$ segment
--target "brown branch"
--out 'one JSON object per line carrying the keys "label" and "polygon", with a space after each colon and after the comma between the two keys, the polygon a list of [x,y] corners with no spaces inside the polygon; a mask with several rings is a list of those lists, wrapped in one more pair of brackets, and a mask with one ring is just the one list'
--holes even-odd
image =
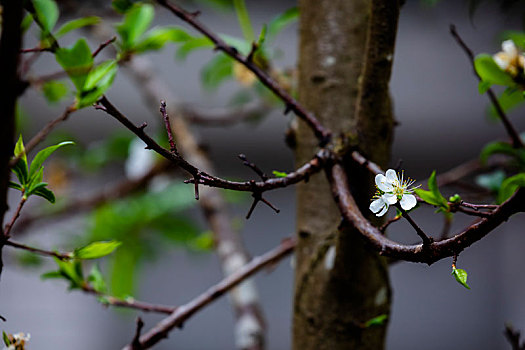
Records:
{"label": "brown branch", "polygon": [[330,182],[334,198],[344,218],[358,230],[370,247],[385,256],[401,260],[431,264],[441,259],[458,254],[463,250],[484,237],[507,220],[512,215],[519,212],[525,211],[525,189],[520,188],[517,192],[485,218],[481,219],[450,238],[429,244],[425,246],[421,244],[415,245],[406,245],[398,243],[387,238],[363,216],[356,204],[350,192],[345,171],[341,165],[336,164],[327,170],[327,175]]}
{"label": "brown branch", "polygon": [[258,182],[249,181],[243,182],[237,182],[225,180],[202,171],[184,159],[181,155],[173,153],[159,145],[159,144],[144,132],[144,127],[137,127],[110,103],[104,95],[98,102],[97,109],[102,110],[116,119],[137,136],[146,143],[148,149],[151,149],[181,168],[191,174],[195,178],[184,181],[187,183],[196,183],[208,186],[239,191],[252,192],[262,192],[285,187],[292,185],[309,178],[310,175],[321,170],[323,161],[327,156],[328,151],[324,150],[319,151],[313,159],[295,171],[282,178],[271,178],[266,181]]}
{"label": "brown branch", "polygon": [[525,342],[521,342],[521,335],[520,331],[514,329],[511,324],[506,324],[504,334],[507,339],[509,342],[512,348],[512,350],[525,350]]}
{"label": "brown branch", "polygon": [[22,197],[11,219],[11,220],[6,226],[3,231],[3,239],[7,240],[10,236],[10,232],[14,224],[20,215],[21,210],[27,200],[26,196],[22,196]]}
{"label": "brown branch", "polygon": [[[167,337],[168,333],[175,327],[180,327],[194,314],[226,293],[226,292],[266,266],[275,264],[281,259],[291,253],[297,243],[293,238],[289,238],[282,241],[279,246],[261,256],[253,258],[250,262],[215,285],[189,302],[179,307],[169,316],[160,322],[146,333],[140,337],[140,344],[144,350],[151,347],[161,340]],[[129,345],[123,348],[126,350],[132,350],[132,346]]]}
{"label": "brown branch", "polygon": [[72,258],[72,254],[70,253],[61,253],[45,250],[42,249],[29,246],[19,243],[8,240],[5,243],[6,246],[10,246],[19,249],[25,250],[34,253],[46,256],[54,257],[59,259],[62,260],[67,260]]}
{"label": "brown branch", "polygon": [[[204,188],[199,202],[212,233],[215,244],[215,249],[220,261],[224,276],[230,275],[248,262],[248,253],[243,245],[242,238],[232,226],[232,218],[227,204],[218,188]],[[236,316],[235,331],[236,342],[242,350],[264,350],[265,336],[265,319],[257,295],[257,289],[255,283],[252,279],[247,279],[229,292],[231,303]],[[126,63],[127,70],[136,81],[145,100],[152,109],[156,108],[159,99],[164,98],[170,101],[176,101],[175,97],[171,96],[170,89],[159,75],[155,74],[149,61],[142,57],[135,57]],[[183,113],[175,104],[171,109],[172,132],[176,138],[182,154],[206,172],[215,173],[213,165],[209,157],[200,147],[185,122]],[[245,327],[246,320],[250,320],[251,327]]]}
{"label": "brown branch", "polygon": [[306,122],[313,131],[322,146],[326,145],[330,140],[331,136],[331,131],[322,126],[313,114],[308,111],[287,92],[266,72],[246,57],[242,56],[237,49],[227,44],[218,36],[198,21],[194,15],[173,4],[166,0],[157,0],[158,3],[168,9],[177,17],[186,22],[213,42],[217,51],[221,51],[234,59],[243,65],[257,76],[260,82],[268,88],[285,103],[286,110],[291,110],[300,118]]}
{"label": "brown branch", "polygon": [[92,51],[92,57],[94,58],[105,48],[115,41],[117,38],[118,37],[114,36],[109,39],[101,43],[93,53]]}
{"label": "brown branch", "polygon": [[178,307],[175,307],[149,303],[136,300],[133,298],[129,298],[123,299],[112,296],[110,296],[95,290],[91,285],[87,284],[83,284],[81,287],[82,291],[86,293],[91,294],[104,299],[104,303],[110,305],[110,306],[134,309],[146,312],[160,313],[165,314],[170,314],[174,312]]}
{"label": "brown branch", "polygon": [[170,146],[170,151],[173,153],[177,153],[177,149],[174,140],[170,123],[170,120],[166,110],[166,103],[163,99],[160,102],[160,111],[163,117],[168,138]]}
{"label": "brown branch", "polygon": [[[514,148],[524,148],[525,146],[520,138],[519,134],[510,121],[499,102],[493,90],[490,87],[487,92],[490,100],[502,122],[508,134],[511,139]],[[457,32],[455,26],[451,24],[450,29],[451,34],[463,50],[468,57],[474,71],[475,76],[476,76],[480,82],[481,78],[475,69],[475,57],[473,51],[470,49]]]}
{"label": "brown branch", "polygon": [[144,323],[140,317],[137,317],[136,322],[136,329],[134,337],[131,344],[132,350],[141,350],[143,349],[139,341],[141,332],[144,325]]}
{"label": "brown branch", "polygon": [[425,246],[431,244],[433,241],[433,239],[424,233],[424,232],[411,217],[401,206],[399,203],[395,203],[398,210],[402,213],[402,215],[410,224],[415,230],[418,235],[423,241],[423,245]]}

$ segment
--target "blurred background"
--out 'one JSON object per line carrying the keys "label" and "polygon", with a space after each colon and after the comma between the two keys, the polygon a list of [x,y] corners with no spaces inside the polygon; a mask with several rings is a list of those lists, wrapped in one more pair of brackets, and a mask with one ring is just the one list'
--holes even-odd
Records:
{"label": "blurred background", "polygon": [[[484,1],[471,16],[467,2],[442,0],[433,6],[421,1],[408,0],[401,11],[391,87],[398,126],[396,130],[391,166],[402,160],[406,175],[422,181],[435,169],[439,173],[476,157],[487,142],[506,139],[503,127],[488,116],[488,98],[478,93],[477,80],[465,55],[449,33],[449,24],[455,24],[459,32],[475,53],[500,51],[501,33],[505,30],[523,30],[522,4],[505,11],[494,1]],[[451,259],[445,259],[431,266],[409,263],[397,263],[391,267],[393,306],[387,342],[387,349],[511,349],[502,332],[507,321],[518,329],[525,330],[524,216],[516,215],[507,223],[461,254],[458,265],[469,273],[470,291],[459,285],[450,274]],[[24,259],[6,248],[6,264],[0,285],[0,313],[9,320],[1,326],[6,332],[31,332],[30,349],[115,349],[127,344],[134,335],[136,313],[103,307],[93,297],[77,291],[68,292],[66,282],[51,280],[41,281],[40,274],[55,268],[49,260],[33,268],[19,262]],[[137,299],[171,305],[185,303],[223,277],[214,251],[206,251],[206,241],[186,239],[171,245],[159,244],[161,248],[146,247],[147,254],[131,264],[136,265],[133,294]],[[267,172],[293,170],[293,156],[283,139],[292,117],[284,117],[280,107],[264,116],[223,128],[192,126],[213,161],[220,176],[237,179],[250,179],[255,176],[236,157],[241,152]],[[123,160],[101,159],[96,150],[107,138],[119,139],[112,135],[123,128],[103,113],[87,107],[61,125],[52,140],[76,139],[78,149],[89,159],[82,160],[94,169],[86,173],[78,155],[54,160],[47,168],[55,178],[57,196],[87,195],[125,180]],[[245,88],[234,79],[215,89],[206,88],[201,81],[201,69],[215,54],[208,49],[191,53],[186,60],[174,60],[175,47],[168,44],[165,49],[147,55],[157,73],[168,83],[177,99],[200,111],[223,109],[241,96]],[[257,206],[250,220],[243,219],[250,205],[249,197],[229,195],[238,227],[248,250],[253,256],[264,253],[295,232],[295,196],[293,187],[268,193],[266,197],[282,211],[278,215],[265,206]],[[270,271],[260,273],[255,277],[268,327],[268,349],[290,349],[293,272],[289,257]],[[182,330],[175,330],[156,349],[233,349],[234,345],[232,311],[226,296],[192,317]],[[42,220],[24,229],[23,241],[48,248],[68,247],[89,237],[97,237],[96,216],[90,214],[71,216],[62,221]],[[108,95],[112,102],[137,124],[148,121],[148,131],[160,130],[160,115],[146,105],[130,77],[121,69]],[[40,92],[31,90],[22,99],[22,130],[27,140],[48,121],[57,117],[71,99],[49,106]],[[297,58],[297,25],[293,24],[280,33],[273,46],[278,48],[274,65],[282,68],[293,67]],[[255,29],[296,4],[292,1],[248,1],[248,8]],[[201,20],[217,32],[242,36],[234,14],[203,7]],[[440,233],[443,219],[429,208],[416,210],[413,216],[426,231]],[[200,209],[181,199],[182,216],[190,218],[198,235],[207,228]],[[400,222],[390,226],[389,237],[405,242],[413,242],[415,237],[406,223]],[[36,75],[54,72],[58,67],[51,55],[43,54],[31,71]],[[155,8],[155,25],[182,24],[164,10]],[[524,130],[523,109],[510,112],[512,121],[520,132]],[[456,216],[452,233],[472,222],[472,218]],[[146,329],[152,327],[162,316],[145,314]],[[25,211],[50,205],[36,198]],[[30,31],[23,47],[32,47],[38,43]],[[61,171],[75,175],[73,184],[60,177]],[[63,46],[73,43],[78,37],[72,34],[63,38]],[[100,267],[108,276],[111,266],[103,262]],[[94,9],[85,3],[82,14],[90,14]],[[9,200],[14,206],[18,199],[13,190]],[[178,192],[192,199],[191,189]],[[94,49],[99,41],[95,39],[89,42]],[[70,161],[74,170],[63,170]],[[452,195],[456,188],[444,191]],[[99,4],[96,13],[104,12]],[[118,15],[110,21],[119,22]]]}

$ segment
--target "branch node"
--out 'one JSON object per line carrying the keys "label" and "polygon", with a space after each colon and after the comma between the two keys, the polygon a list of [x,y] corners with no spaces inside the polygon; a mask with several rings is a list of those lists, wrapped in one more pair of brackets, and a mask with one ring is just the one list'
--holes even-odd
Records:
{"label": "branch node", "polygon": [[[260,176],[263,181],[267,181],[268,180],[268,176],[255,164],[247,160],[246,155],[242,154],[240,154],[239,153],[238,158],[243,161],[243,165],[244,165],[252,169],[256,174]],[[251,180],[253,181],[252,186],[256,187],[255,186],[255,181]]]}
{"label": "branch node", "polygon": [[144,325],[144,323],[140,317],[137,317],[136,322],[136,329],[134,337],[132,341],[131,346],[132,350],[140,350],[144,349],[140,341],[140,337],[141,331]]}

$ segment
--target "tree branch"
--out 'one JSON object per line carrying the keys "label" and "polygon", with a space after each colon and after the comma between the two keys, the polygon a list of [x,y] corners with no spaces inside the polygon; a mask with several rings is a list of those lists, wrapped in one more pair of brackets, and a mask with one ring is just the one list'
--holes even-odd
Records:
{"label": "tree branch", "polygon": [[[287,255],[294,249],[296,243],[294,239],[289,238],[282,241],[279,246],[261,256],[253,258],[250,262],[212,287],[189,302],[179,307],[169,316],[160,322],[146,333],[140,337],[140,343],[143,349],[150,348],[162,339],[167,337],[168,333],[175,327],[182,327],[183,323],[194,314],[221,296],[226,292],[241,282],[266,266],[274,264]],[[132,350],[132,344],[122,348],[125,350]]]}
{"label": "tree branch", "polygon": [[327,170],[327,175],[330,182],[334,198],[344,218],[358,230],[370,247],[385,256],[401,260],[431,264],[441,259],[458,254],[463,250],[484,237],[504,222],[512,215],[519,212],[525,211],[525,189],[521,188],[511,197],[486,217],[473,224],[450,238],[429,244],[424,247],[422,244],[416,245],[406,245],[395,242],[385,237],[378,228],[374,227],[360,212],[350,192],[345,171],[341,165],[335,164]]}
{"label": "tree branch", "polygon": [[330,141],[331,135],[331,131],[322,126],[313,114],[309,112],[290,95],[273,79],[262,69],[253,62],[247,57],[242,56],[237,49],[226,44],[222,39],[199,22],[194,14],[190,13],[166,0],[157,0],[158,3],[168,9],[177,17],[186,22],[213,42],[216,50],[223,52],[243,65],[257,76],[261,83],[267,87],[285,103],[286,107],[286,111],[292,111],[309,125],[320,142],[321,146],[325,145]]}

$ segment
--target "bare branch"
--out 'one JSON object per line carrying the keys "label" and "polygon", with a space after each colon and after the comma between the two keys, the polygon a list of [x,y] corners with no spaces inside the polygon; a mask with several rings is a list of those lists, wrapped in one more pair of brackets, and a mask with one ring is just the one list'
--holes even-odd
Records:
{"label": "bare branch", "polygon": [[[296,242],[293,238],[289,238],[282,241],[279,246],[261,256],[253,258],[250,262],[234,273],[224,278],[223,280],[189,302],[179,307],[169,316],[160,322],[146,333],[140,337],[140,343],[143,349],[150,348],[162,339],[167,337],[168,333],[175,327],[182,327],[183,323],[194,314],[221,296],[226,292],[244,280],[265,267],[276,263],[281,259],[286,256],[294,249]],[[123,349],[128,350],[134,349],[130,344]]]}
{"label": "bare branch", "polygon": [[10,246],[19,249],[25,250],[34,253],[46,256],[54,257],[59,259],[62,260],[67,260],[72,258],[72,257],[71,253],[61,253],[50,251],[45,250],[38,248],[32,247],[19,243],[17,243],[9,240],[4,243],[6,246]]}
{"label": "bare branch", "polygon": [[28,199],[24,196],[23,195],[10,221],[6,226],[3,231],[3,239],[7,240],[10,236],[10,232],[14,224],[20,215],[21,210],[27,200]]}
{"label": "bare branch", "polygon": [[212,41],[215,45],[215,49],[223,52],[231,57],[243,65],[257,76],[259,80],[284,102],[287,110],[293,111],[297,116],[305,121],[310,127],[320,142],[321,146],[326,145],[330,140],[331,136],[331,132],[321,125],[314,115],[306,110],[303,106],[290,95],[273,79],[265,71],[255,64],[247,57],[243,57],[238,50],[233,47],[228,45],[219,37],[215,33],[211,31],[198,21],[194,15],[173,4],[166,0],[157,0],[158,3],[166,8],[182,20],[186,22]]}

